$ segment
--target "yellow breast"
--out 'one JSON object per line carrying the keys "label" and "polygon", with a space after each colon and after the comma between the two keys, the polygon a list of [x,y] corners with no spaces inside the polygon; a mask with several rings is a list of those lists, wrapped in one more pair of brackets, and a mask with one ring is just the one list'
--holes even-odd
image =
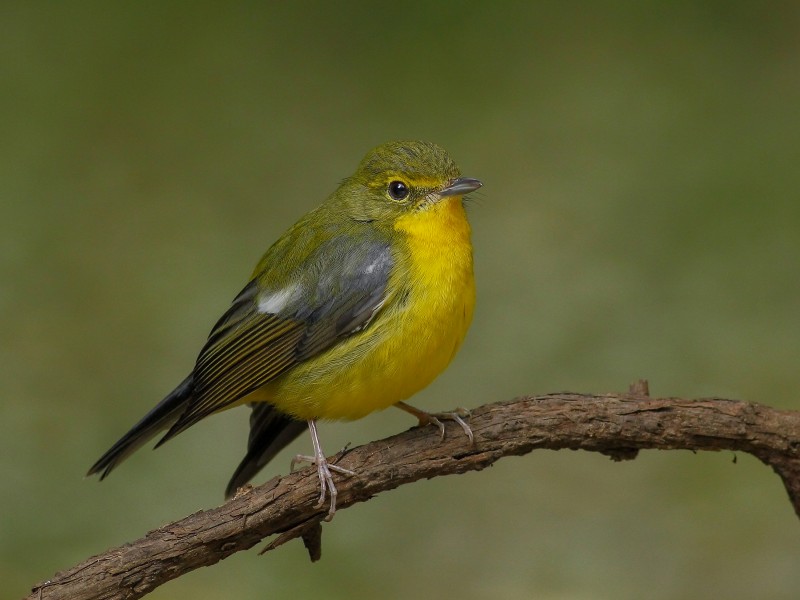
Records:
{"label": "yellow breast", "polygon": [[320,356],[302,364],[266,387],[250,400],[264,400],[299,419],[356,419],[405,399],[427,386],[451,361],[463,340],[472,318],[475,299],[470,231],[460,197],[448,197],[423,211],[408,214],[397,221],[395,228],[400,237],[395,255],[395,265],[388,287],[390,297],[366,331],[343,341]]}

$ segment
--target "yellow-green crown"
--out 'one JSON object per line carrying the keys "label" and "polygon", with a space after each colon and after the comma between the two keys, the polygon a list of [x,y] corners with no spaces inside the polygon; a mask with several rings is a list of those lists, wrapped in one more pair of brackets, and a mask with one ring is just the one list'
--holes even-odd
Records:
{"label": "yellow-green crown", "polygon": [[458,177],[460,173],[459,169],[446,151],[436,144],[422,141],[394,141],[380,145],[368,152],[359,165],[356,176],[361,175],[371,180],[383,173],[390,172],[406,174],[413,179],[428,180],[446,180]]}

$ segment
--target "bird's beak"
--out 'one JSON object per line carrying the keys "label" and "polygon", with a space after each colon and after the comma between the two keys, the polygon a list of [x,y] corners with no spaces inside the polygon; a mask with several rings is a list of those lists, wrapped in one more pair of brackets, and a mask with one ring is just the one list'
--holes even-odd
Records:
{"label": "bird's beak", "polygon": [[451,182],[438,193],[440,197],[453,196],[460,196],[474,191],[478,189],[483,185],[480,180],[466,177],[461,177],[451,181]]}

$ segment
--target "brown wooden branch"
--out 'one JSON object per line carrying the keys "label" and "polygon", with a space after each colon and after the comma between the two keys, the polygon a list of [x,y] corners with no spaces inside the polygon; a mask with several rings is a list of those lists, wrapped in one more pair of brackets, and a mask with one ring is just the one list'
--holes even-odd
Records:
{"label": "brown wooden branch", "polygon": [[[471,422],[476,444],[470,447],[459,427],[449,423],[447,439],[441,441],[434,427],[417,428],[346,451],[337,463],[358,473],[352,477],[337,477],[339,511],[390,489],[425,478],[481,470],[504,456],[523,455],[535,449],[578,449],[602,452],[617,460],[631,459],[642,449],[730,450],[750,453],[774,469],[784,483],[796,513],[800,516],[800,412],[778,410],[757,404],[713,398],[695,400],[648,397],[646,383],[640,382],[626,395],[549,394],[481,406],[472,412]],[[309,468],[272,480],[257,488],[241,490],[237,497],[216,508],[194,514],[164,526],[131,543],[101,553],[35,587],[29,600],[133,599],[141,597],[166,582],[199,567],[211,565],[236,552],[250,548],[269,536],[279,535],[264,551],[301,536],[313,557],[320,552],[320,522],[328,508],[317,508],[318,484],[315,469]]]}

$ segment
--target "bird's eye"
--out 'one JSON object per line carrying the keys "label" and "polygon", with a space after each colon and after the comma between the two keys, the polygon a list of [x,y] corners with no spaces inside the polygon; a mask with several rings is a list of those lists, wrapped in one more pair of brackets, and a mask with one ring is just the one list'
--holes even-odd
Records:
{"label": "bird's eye", "polygon": [[388,193],[390,197],[394,200],[399,201],[404,200],[409,194],[409,189],[407,185],[401,181],[396,180],[389,183],[388,189]]}

